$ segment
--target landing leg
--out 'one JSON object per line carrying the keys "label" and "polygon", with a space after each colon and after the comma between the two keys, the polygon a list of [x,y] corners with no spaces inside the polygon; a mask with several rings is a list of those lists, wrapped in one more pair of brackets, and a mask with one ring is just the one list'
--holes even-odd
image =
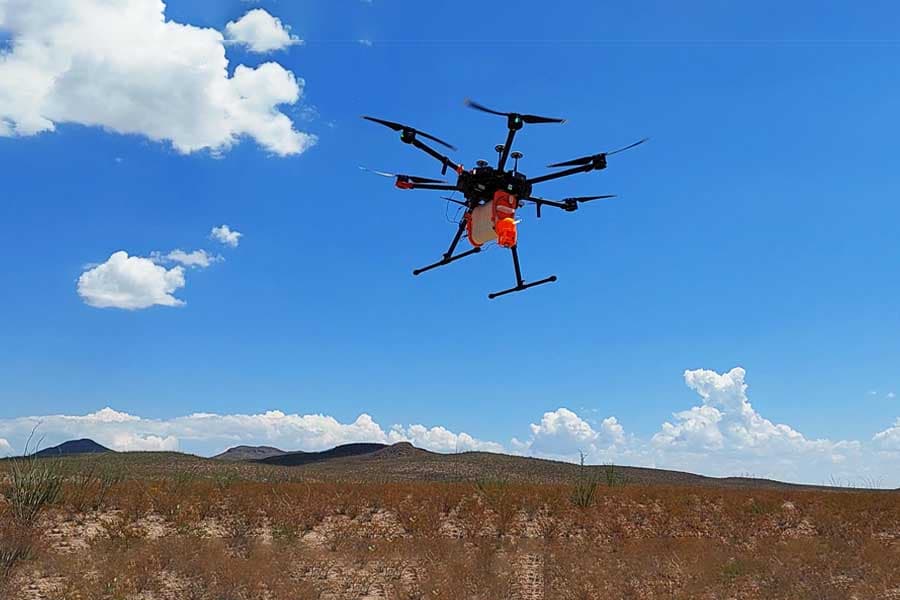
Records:
{"label": "landing leg", "polygon": [[493,299],[504,295],[525,290],[536,286],[554,282],[558,279],[555,275],[549,277],[535,282],[527,283],[523,280],[517,251],[517,246],[512,246],[511,250],[517,282],[517,286],[500,292],[488,294],[489,299]]}
{"label": "landing leg", "polygon": [[468,256],[479,253],[482,247],[476,247],[453,257],[453,253],[457,246],[466,228],[466,222],[464,218],[459,224],[459,227],[455,235],[447,252],[443,254],[442,260],[427,266],[413,271],[413,275],[417,276],[422,273],[447,264]]}

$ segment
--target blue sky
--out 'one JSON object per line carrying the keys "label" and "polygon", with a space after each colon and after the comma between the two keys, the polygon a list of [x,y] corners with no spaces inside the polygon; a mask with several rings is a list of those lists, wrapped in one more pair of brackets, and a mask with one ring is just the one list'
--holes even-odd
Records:
{"label": "blue sky", "polygon": [[[110,38],[112,50],[87,43],[95,31],[124,30],[118,16],[139,15],[127,27],[156,28],[151,0],[121,0],[119,13],[59,0],[52,17],[20,0],[0,0],[0,29],[9,49],[0,66],[0,131],[0,274],[0,439],[18,448],[26,416],[93,414],[107,406],[150,423],[148,431],[189,451],[210,453],[243,436],[238,429],[207,439],[159,427],[189,413],[325,415],[344,425],[366,413],[387,433],[393,424],[439,427],[515,451],[569,457],[585,444],[596,448],[595,459],[676,466],[710,473],[750,472],[806,479],[810,453],[835,454],[833,446],[797,449],[789,467],[773,467],[772,444],[739,442],[727,436],[729,401],[703,400],[703,385],[684,375],[686,369],[714,371],[726,396],[745,379],[726,375],[742,366],[755,415],[812,439],[860,444],[853,454],[816,467],[816,479],[847,468],[890,478],[900,463],[898,305],[897,101],[898,9],[893,3],[762,3],[569,2],[553,7],[529,1],[508,5],[398,1],[264,2],[167,0],[166,19],[210,32],[209,49],[226,48],[228,85],[239,80],[238,67],[279,66],[240,92],[261,101],[226,123],[209,117],[218,100],[193,96],[210,92],[139,33]],[[490,302],[485,295],[514,284],[510,257],[499,248],[414,279],[410,270],[437,260],[454,234],[438,192],[402,192],[357,166],[436,176],[440,166],[358,115],[400,120],[447,139],[461,149],[451,156],[469,166],[505,139],[504,120],[464,108],[465,96],[502,109],[566,117],[567,124],[527,127],[517,140],[524,173],[543,174],[545,165],[651,137],[651,143],[610,159],[610,169],[538,186],[545,198],[615,192],[620,198],[590,205],[575,214],[521,212],[520,254],[526,279],[558,274],[559,283]],[[133,310],[91,307],[77,291],[79,278],[120,250],[173,270],[178,264],[158,258],[175,249],[221,257],[206,268],[183,266],[184,285],[173,294],[186,304]],[[254,8],[278,18],[299,43],[256,53],[251,41],[212,39]],[[39,101],[19,94],[30,38],[53,39],[57,81]],[[698,439],[687,432],[696,422],[672,413],[716,405],[721,420]],[[244,234],[236,248],[210,239],[211,228],[224,224]],[[274,440],[295,447],[320,443],[288,435]],[[45,119],[54,130],[28,131],[30,117]],[[81,36],[53,37],[67,19]],[[683,427],[666,447],[663,422]],[[126,57],[104,72],[103,52]],[[275,110],[290,118],[287,129],[268,120]],[[48,441],[74,432],[48,430]],[[753,420],[736,423],[753,433]]]}

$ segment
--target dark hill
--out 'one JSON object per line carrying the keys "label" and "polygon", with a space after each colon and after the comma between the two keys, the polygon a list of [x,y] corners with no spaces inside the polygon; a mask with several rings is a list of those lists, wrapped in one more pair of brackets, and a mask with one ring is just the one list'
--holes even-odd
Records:
{"label": "dark hill", "polygon": [[298,466],[337,459],[344,459],[365,456],[389,448],[387,445],[375,443],[355,443],[342,445],[329,450],[318,452],[291,452],[278,456],[274,456],[255,461],[256,462],[270,465],[291,466]]}
{"label": "dark hill", "polygon": [[[569,484],[583,474],[577,464],[537,458],[482,452],[466,452],[455,454],[441,454],[416,448],[408,443],[400,443],[371,452],[336,456],[330,452],[314,453],[321,458],[305,462],[292,463],[313,477],[325,479],[334,478],[344,480],[379,481],[432,481],[451,482],[489,480],[500,480],[523,483]],[[771,480],[733,477],[719,478],[663,469],[610,465],[586,467],[587,476],[596,478],[601,485],[619,485],[623,484],[785,489],[822,487],[785,483]]]}
{"label": "dark hill", "polygon": [[85,454],[91,454],[108,453],[113,451],[89,439],[79,439],[65,442],[59,445],[36,452],[32,455],[40,458],[46,457]]}
{"label": "dark hill", "polygon": [[247,461],[260,460],[281,455],[287,454],[287,452],[277,448],[265,446],[238,446],[229,449],[222,453],[211,458],[226,461]]}

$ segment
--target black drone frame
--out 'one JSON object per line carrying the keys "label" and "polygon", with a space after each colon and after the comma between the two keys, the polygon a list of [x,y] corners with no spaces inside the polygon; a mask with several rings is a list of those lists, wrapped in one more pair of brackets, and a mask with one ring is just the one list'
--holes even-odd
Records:
{"label": "black drone frame", "polygon": [[[485,161],[479,161],[477,168],[468,171],[445,155],[417,138],[422,137],[452,150],[457,150],[454,146],[434,136],[406,125],[367,116],[362,118],[390,128],[400,133],[400,140],[424,152],[441,163],[443,176],[451,169],[458,175],[457,185],[450,185],[442,180],[376,171],[371,172],[382,176],[396,178],[396,187],[408,190],[458,191],[464,193],[465,201],[449,198],[444,199],[460,205],[466,209],[449,247],[440,261],[413,271],[417,275],[481,252],[481,246],[453,255],[466,229],[467,218],[475,208],[488,201],[496,190],[505,190],[518,199],[533,202],[536,207],[536,214],[539,219],[544,205],[572,212],[578,209],[580,203],[594,200],[614,197],[614,195],[605,195],[569,198],[557,201],[532,196],[532,187],[537,184],[582,173],[605,169],[607,165],[607,157],[644,143],[648,138],[642,139],[626,147],[549,165],[548,168],[566,168],[531,179],[518,172],[518,160],[524,155],[511,151],[516,135],[526,124],[565,123],[563,119],[515,113],[505,113],[493,110],[470,100],[466,100],[467,106],[480,111],[506,117],[508,130],[506,143],[495,147],[499,157],[496,169],[489,167]],[[488,294],[490,299],[557,281],[556,275],[532,282],[526,282],[522,276],[517,246],[510,247],[516,276],[516,286],[499,292]],[[515,167],[509,171],[505,170],[509,157],[515,159]]]}

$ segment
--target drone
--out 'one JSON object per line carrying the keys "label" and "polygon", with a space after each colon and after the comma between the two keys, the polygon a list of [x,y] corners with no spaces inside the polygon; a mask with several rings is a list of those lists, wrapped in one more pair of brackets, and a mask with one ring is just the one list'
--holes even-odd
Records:
{"label": "drone", "polygon": [[[359,168],[378,175],[395,179],[395,186],[402,190],[429,190],[461,192],[464,199],[443,197],[465,209],[453,240],[440,261],[412,271],[415,276],[481,252],[485,244],[495,241],[498,245],[511,251],[517,283],[514,287],[487,295],[491,299],[557,281],[556,275],[527,283],[522,275],[518,252],[518,239],[516,210],[531,202],[536,206],[536,218],[541,218],[542,207],[547,206],[574,213],[585,202],[616,197],[612,194],[566,198],[559,201],[532,196],[533,186],[543,182],[606,168],[608,157],[643,144],[648,137],[618,149],[551,164],[547,168],[563,170],[532,178],[519,171],[518,163],[525,155],[511,149],[517,133],[526,125],[564,123],[566,119],[497,111],[467,99],[464,104],[473,109],[506,118],[508,130],[506,143],[494,147],[499,156],[496,168],[484,160],[478,160],[475,167],[468,170],[418,138],[423,138],[454,151],[458,150],[446,141],[410,126],[369,116],[361,117],[400,133],[400,140],[424,152],[441,163],[443,176],[451,169],[457,176],[456,184],[448,184],[445,180]],[[454,254],[465,232],[472,249]],[[511,170],[506,169],[510,157],[515,161]]]}

